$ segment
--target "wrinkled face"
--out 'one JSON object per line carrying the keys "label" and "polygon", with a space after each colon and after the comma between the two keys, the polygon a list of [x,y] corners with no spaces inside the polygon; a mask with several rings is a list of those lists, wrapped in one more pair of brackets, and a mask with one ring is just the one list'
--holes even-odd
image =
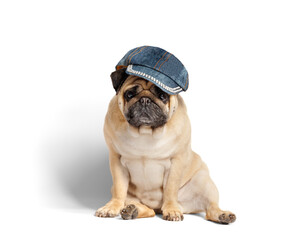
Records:
{"label": "wrinkled face", "polygon": [[154,84],[148,81],[138,77],[134,76],[129,76],[123,85],[120,91],[121,98],[118,104],[122,105],[122,110],[125,117],[129,124],[135,127],[139,127],[143,125],[148,126],[155,128],[162,126],[167,122],[170,116],[170,100],[172,96],[164,92]]}

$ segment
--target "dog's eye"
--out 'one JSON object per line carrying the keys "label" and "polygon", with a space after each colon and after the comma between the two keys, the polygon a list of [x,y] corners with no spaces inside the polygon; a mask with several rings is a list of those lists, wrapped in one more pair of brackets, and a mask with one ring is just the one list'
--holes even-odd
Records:
{"label": "dog's eye", "polygon": [[138,86],[135,86],[127,90],[124,94],[124,98],[128,101],[132,99],[133,97],[137,95],[137,92]]}
{"label": "dog's eye", "polygon": [[161,93],[159,96],[160,99],[165,102],[166,100],[167,102],[168,97],[165,93]]}
{"label": "dog's eye", "polygon": [[169,98],[169,94],[166,93],[159,88],[155,86],[154,87],[152,90],[152,91],[154,94],[155,95],[164,103],[166,104],[168,102]]}
{"label": "dog's eye", "polygon": [[135,92],[133,91],[128,90],[128,91],[125,92],[124,97],[127,101],[128,101],[134,97],[135,96]]}
{"label": "dog's eye", "polygon": [[135,94],[131,91],[127,91],[125,94],[126,99],[131,99],[134,95]]}
{"label": "dog's eye", "polygon": [[158,96],[161,101],[166,104],[167,103],[169,99],[169,95],[167,93],[160,91],[162,92],[159,92]]}

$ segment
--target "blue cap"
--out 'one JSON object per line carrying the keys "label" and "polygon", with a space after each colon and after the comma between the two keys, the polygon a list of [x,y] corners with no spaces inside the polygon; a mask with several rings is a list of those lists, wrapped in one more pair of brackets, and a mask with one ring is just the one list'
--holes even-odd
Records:
{"label": "blue cap", "polygon": [[158,47],[146,46],[135,48],[127,52],[123,58],[119,62],[116,66],[116,70],[126,68],[126,74],[138,76],[149,81],[153,83],[167,93],[172,95],[177,94],[188,89],[189,80],[188,77],[188,73],[183,64],[172,54]]}

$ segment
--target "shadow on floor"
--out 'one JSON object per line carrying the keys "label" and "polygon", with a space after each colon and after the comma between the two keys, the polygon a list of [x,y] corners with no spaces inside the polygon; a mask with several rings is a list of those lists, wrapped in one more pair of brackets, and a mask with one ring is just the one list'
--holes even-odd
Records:
{"label": "shadow on floor", "polygon": [[103,205],[110,200],[111,196],[110,190],[112,185],[112,180],[109,168],[108,151],[107,147],[102,138],[100,141],[95,137],[77,135],[77,136],[66,135],[62,138],[54,138],[46,148],[46,154],[44,163],[46,183],[43,192],[48,203],[52,207],[70,209],[91,209],[95,210]]}

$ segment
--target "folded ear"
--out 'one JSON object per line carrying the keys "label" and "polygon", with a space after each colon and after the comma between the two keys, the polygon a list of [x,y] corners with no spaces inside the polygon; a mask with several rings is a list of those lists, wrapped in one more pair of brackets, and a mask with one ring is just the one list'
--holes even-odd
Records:
{"label": "folded ear", "polygon": [[125,73],[126,68],[122,68],[120,69],[115,71],[111,73],[110,78],[111,76],[113,86],[116,92],[116,94],[118,93],[122,85],[126,79],[129,75]]}

